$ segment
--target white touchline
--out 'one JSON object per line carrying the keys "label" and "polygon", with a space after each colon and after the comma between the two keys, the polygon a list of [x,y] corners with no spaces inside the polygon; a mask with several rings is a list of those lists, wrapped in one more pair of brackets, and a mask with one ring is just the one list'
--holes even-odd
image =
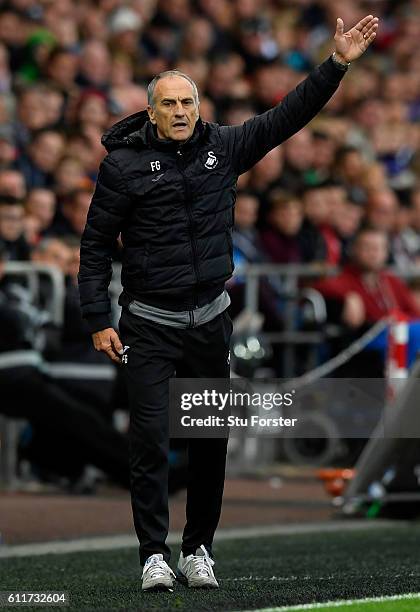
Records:
{"label": "white touchline", "polygon": [[242,612],[296,612],[308,610],[314,610],[326,608],[334,608],[355,605],[373,603],[379,603],[391,601],[406,600],[420,598],[420,593],[408,593],[408,594],[388,596],[370,598],[350,600],[335,601],[322,603],[315,603],[269,608],[256,609]]}
{"label": "white touchline", "polygon": [[[255,538],[274,535],[300,535],[308,533],[321,533],[380,529],[385,527],[400,528],[409,524],[402,521],[395,521],[384,519],[377,520],[373,523],[369,520],[356,519],[343,521],[339,520],[320,523],[273,525],[264,525],[248,527],[230,528],[220,528],[216,534],[216,541]],[[133,534],[127,534],[87,537],[61,541],[53,541],[9,546],[1,543],[1,535],[6,539],[7,534],[0,534],[0,558],[20,557],[49,554],[62,554],[76,552],[91,552],[101,550],[112,550],[124,548],[138,548],[137,537]],[[182,536],[182,532],[170,532],[166,542],[170,545],[180,543]]]}

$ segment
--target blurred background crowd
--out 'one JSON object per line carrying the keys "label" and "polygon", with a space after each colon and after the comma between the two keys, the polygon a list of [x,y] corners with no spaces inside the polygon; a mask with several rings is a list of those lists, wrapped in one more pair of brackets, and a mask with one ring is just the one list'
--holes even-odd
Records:
{"label": "blurred background crowd", "polygon": [[[79,244],[100,163],[105,154],[100,135],[113,123],[147,106],[146,84],[160,71],[177,67],[195,79],[200,93],[202,119],[236,125],[280,102],[311,69],[331,54],[337,15],[342,17],[347,30],[369,12],[382,21],[376,41],[365,55],[351,66],[334,98],[313,122],[282,146],[275,149],[239,180],[234,239],[235,263],[317,263],[340,266],[357,263],[377,270],[390,264],[404,270],[420,263],[420,0],[202,0],[11,0],[0,2],[0,256],[1,261],[30,261],[55,265],[66,277],[66,315],[61,347],[63,354],[77,358],[94,350],[78,309],[77,282]],[[359,289],[346,279],[334,287],[329,283],[317,285],[327,298],[341,298],[341,321],[353,328],[375,321],[397,305],[410,316],[420,315],[420,292],[415,280],[403,300],[405,285],[392,283]],[[283,326],[278,286],[272,281],[260,285],[261,307],[271,328]],[[240,277],[230,283],[234,314],[240,311],[243,295]],[[19,343],[3,339],[0,351],[22,348]],[[369,298],[380,305],[369,309]]]}
{"label": "blurred background crowd", "polygon": [[86,0],[12,0],[0,3],[0,235],[10,260],[49,259],[74,276],[77,271],[77,243],[83,230],[98,166],[105,153],[100,141],[101,135],[112,123],[146,106],[146,84],[157,72],[175,67],[191,75],[199,85],[202,119],[236,125],[274,105],[316,65],[330,55],[337,9],[348,27],[369,11],[382,18],[379,33],[373,48],[354,65],[326,109],[311,124],[283,146],[269,153],[254,169],[241,177],[236,217],[238,233],[249,235],[255,227],[253,256],[237,246],[235,259],[263,258],[278,263],[322,261],[340,265],[348,256],[349,246],[358,227],[365,221],[386,231],[390,242],[389,261],[400,266],[417,263],[420,252],[420,191],[417,177],[420,166],[420,74],[419,69],[420,1],[397,2],[384,0],[340,2],[322,1],[212,0],[105,0],[94,2]]}

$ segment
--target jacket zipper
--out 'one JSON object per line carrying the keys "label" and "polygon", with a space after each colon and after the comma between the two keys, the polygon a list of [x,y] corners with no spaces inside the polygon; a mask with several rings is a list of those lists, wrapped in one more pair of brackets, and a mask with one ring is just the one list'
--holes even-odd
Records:
{"label": "jacket zipper", "polygon": [[[198,251],[193,229],[193,219],[189,197],[190,194],[187,180],[184,173],[181,163],[178,163],[178,168],[181,174],[183,180],[185,192],[185,205],[189,221],[189,230],[193,254],[193,266],[196,279],[197,283],[199,283],[199,274],[197,262],[198,256]],[[194,288],[194,308],[198,308],[198,298],[196,290]],[[181,150],[182,149],[178,149],[177,154],[181,159],[183,155]]]}

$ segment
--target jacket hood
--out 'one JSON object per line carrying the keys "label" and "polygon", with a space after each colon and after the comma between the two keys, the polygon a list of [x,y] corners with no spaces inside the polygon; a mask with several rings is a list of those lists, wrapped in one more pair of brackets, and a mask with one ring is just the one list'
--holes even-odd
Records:
{"label": "jacket hood", "polygon": [[[109,152],[119,148],[148,146],[152,145],[156,148],[164,148],[174,146],[174,142],[179,147],[179,143],[169,140],[167,141],[158,139],[155,134],[153,126],[149,119],[148,112],[144,110],[131,115],[114,124],[111,128],[104,133],[101,140],[102,144],[106,149]],[[194,142],[203,134],[206,124],[199,118],[196,124],[194,132],[188,142]]]}
{"label": "jacket hood", "polygon": [[147,123],[150,123],[147,111],[145,110],[131,115],[123,119],[116,123],[104,133],[101,140],[102,144],[107,150],[109,152],[115,149],[131,145],[146,144],[145,137],[145,127]]}

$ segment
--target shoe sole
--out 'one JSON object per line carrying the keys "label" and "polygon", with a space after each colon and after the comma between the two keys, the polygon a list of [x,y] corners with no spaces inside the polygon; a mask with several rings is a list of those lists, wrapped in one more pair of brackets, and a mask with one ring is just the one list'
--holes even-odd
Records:
{"label": "shoe sole", "polygon": [[219,588],[219,585],[210,584],[196,585],[190,585],[186,576],[178,569],[177,568],[176,575],[176,580],[185,586],[189,588],[202,589],[207,590],[205,589],[210,590]]}
{"label": "shoe sole", "polygon": [[166,586],[168,585],[161,584],[157,584],[150,587],[142,588],[143,593],[144,592],[173,592],[173,586],[171,587]]}

